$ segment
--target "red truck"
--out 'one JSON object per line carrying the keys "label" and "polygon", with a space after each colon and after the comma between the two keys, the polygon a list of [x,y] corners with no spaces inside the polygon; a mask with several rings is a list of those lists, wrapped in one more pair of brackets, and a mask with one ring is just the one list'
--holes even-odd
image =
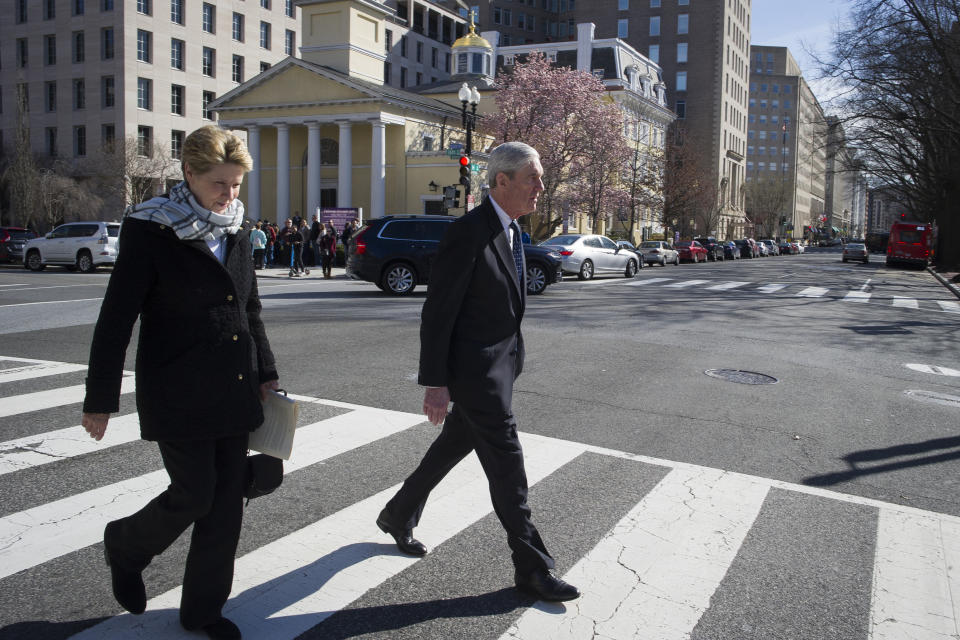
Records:
{"label": "red truck", "polygon": [[886,264],[889,265],[898,263],[918,265],[925,268],[933,259],[936,239],[936,230],[934,226],[928,223],[918,223],[894,222],[891,227],[886,254]]}

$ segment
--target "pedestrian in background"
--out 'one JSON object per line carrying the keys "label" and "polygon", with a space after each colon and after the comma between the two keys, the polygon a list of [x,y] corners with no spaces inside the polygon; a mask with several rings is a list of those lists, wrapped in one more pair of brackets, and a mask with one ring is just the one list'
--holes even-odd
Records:
{"label": "pedestrian in background", "polygon": [[297,242],[301,241],[300,235],[293,222],[292,218],[288,218],[285,222],[285,226],[278,232],[278,243],[281,249],[278,262],[283,266],[290,269],[290,274],[294,275],[294,248]]}
{"label": "pedestrian in background", "polygon": [[299,224],[298,231],[301,238],[301,242],[299,248],[299,264],[300,272],[304,274],[309,274],[309,269],[306,268],[306,262],[313,259],[309,254],[310,236],[310,228],[306,220],[302,220]]}
{"label": "pedestrian in background", "polygon": [[266,235],[262,229],[262,224],[259,220],[250,234],[250,238],[253,251],[254,269],[264,269],[264,256],[266,248],[267,239]]}
{"label": "pedestrian in background", "polygon": [[332,222],[327,223],[324,233],[320,238],[321,248],[321,254],[323,273],[324,279],[330,279],[332,276],[332,267],[336,254],[337,235]]}
{"label": "pedestrian in background", "polygon": [[314,214],[310,232],[310,247],[312,251],[314,267],[318,267],[322,266],[322,262],[320,252],[320,237],[324,230],[324,226],[319,220],[319,214]]}
{"label": "pedestrian in background", "polygon": [[358,222],[356,218],[347,222],[341,235],[341,239],[343,247],[344,263],[345,267],[349,252],[349,243],[356,231],[358,226]]}
{"label": "pedestrian in background", "polygon": [[146,609],[146,591],[142,573],[154,557],[169,547],[192,523],[193,527],[184,573],[179,616],[184,629],[201,630],[214,639],[240,639],[240,630],[221,613],[231,589],[235,555],[241,529],[248,434],[263,422],[262,401],[268,389],[278,388],[276,367],[261,317],[249,233],[239,229],[245,209],[237,197],[244,174],[252,168],[252,159],[240,138],[213,125],[194,130],[185,140],[182,153],[183,180],[168,194],[127,209],[119,240],[120,249],[93,334],[81,424],[96,441],[104,437],[110,414],[118,411],[125,355],[135,321],[141,319],[136,365],[137,407],[142,438],[157,442],[171,485],[135,514],[106,524],[103,546],[115,597],[125,610],[138,615]]}
{"label": "pedestrian in background", "polygon": [[273,266],[276,261],[275,251],[276,253],[277,228],[276,224],[267,221],[263,230],[267,237],[267,242],[265,254],[266,266]]}

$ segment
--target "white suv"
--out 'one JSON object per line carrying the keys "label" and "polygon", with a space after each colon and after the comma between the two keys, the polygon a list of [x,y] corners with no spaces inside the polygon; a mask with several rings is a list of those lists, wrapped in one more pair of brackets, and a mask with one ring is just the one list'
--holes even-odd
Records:
{"label": "white suv", "polygon": [[121,224],[117,222],[106,222],[86,221],[67,223],[59,226],[42,238],[36,238],[27,242],[23,251],[25,267],[33,271],[42,271],[48,264],[61,265],[86,273],[93,272],[98,266],[111,265],[115,263],[117,252],[117,240]]}

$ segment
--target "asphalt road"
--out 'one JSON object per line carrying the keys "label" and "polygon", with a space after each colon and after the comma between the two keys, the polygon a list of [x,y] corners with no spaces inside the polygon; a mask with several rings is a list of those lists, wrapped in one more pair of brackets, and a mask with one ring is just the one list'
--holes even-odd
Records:
{"label": "asphalt road", "polygon": [[[925,271],[841,263],[838,250],[812,250],[805,255],[644,268],[635,279],[566,280],[529,299],[523,326],[529,359],[517,383],[514,406],[526,445],[534,516],[563,573],[582,587],[585,598],[567,607],[536,605],[514,594],[505,542],[477,473],[443,483],[417,532],[434,550],[415,564],[395,555],[384,536],[363,530],[389,490],[411,470],[436,431],[417,417],[423,394],[415,384],[423,287],[407,298],[388,297],[368,283],[310,278],[291,280],[279,271],[263,271],[259,281],[268,331],[287,391],[306,397],[297,444],[307,450],[314,425],[333,430],[319,439],[316,456],[291,466],[281,492],[248,506],[233,601],[246,637],[622,638],[899,638],[895,620],[929,630],[956,615],[952,599],[907,593],[892,602],[877,590],[898,560],[886,557],[889,535],[922,557],[918,521],[944,532],[933,546],[941,559],[959,551],[946,532],[959,531],[960,301]],[[54,365],[21,362],[17,358],[83,365],[109,273],[30,272],[7,267],[0,279],[0,466],[0,567],[0,638],[64,638],[88,629],[83,637],[185,637],[174,622],[185,537],[147,570],[150,611],[140,618],[117,616],[99,549],[99,532],[112,504],[136,492],[127,483],[162,467],[152,445],[131,438],[101,450],[36,453],[53,440],[49,432],[79,425],[79,404],[65,390],[83,382],[83,369],[41,371]],[[759,373],[768,384],[743,384],[704,373],[721,369]],[[896,607],[928,611],[930,619],[912,621]],[[126,394],[120,413],[133,414],[132,394]]]}

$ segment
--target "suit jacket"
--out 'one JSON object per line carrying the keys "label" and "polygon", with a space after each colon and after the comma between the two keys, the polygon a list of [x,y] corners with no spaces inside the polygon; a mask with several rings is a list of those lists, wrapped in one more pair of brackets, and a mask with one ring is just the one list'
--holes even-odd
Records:
{"label": "suit jacket", "polygon": [[449,225],[440,245],[437,257],[432,267],[427,299],[422,310],[420,367],[418,381],[423,386],[448,386],[453,402],[468,408],[511,415],[513,381],[523,370],[524,350],[521,326],[526,296],[525,278],[518,276],[511,249],[509,232],[504,229],[491,202],[486,198],[482,204]]}
{"label": "suit jacket", "polygon": [[139,316],[140,328],[136,364],[136,397],[142,437],[149,440],[208,439],[249,432],[262,423],[263,415],[258,393],[260,383],[277,379],[276,367],[260,315],[260,304],[247,231],[227,236],[223,265],[216,259],[204,241],[182,241],[165,225],[126,217],[120,231],[118,256],[102,305],[91,348],[83,411],[109,413],[118,411],[123,363],[134,323]]}

